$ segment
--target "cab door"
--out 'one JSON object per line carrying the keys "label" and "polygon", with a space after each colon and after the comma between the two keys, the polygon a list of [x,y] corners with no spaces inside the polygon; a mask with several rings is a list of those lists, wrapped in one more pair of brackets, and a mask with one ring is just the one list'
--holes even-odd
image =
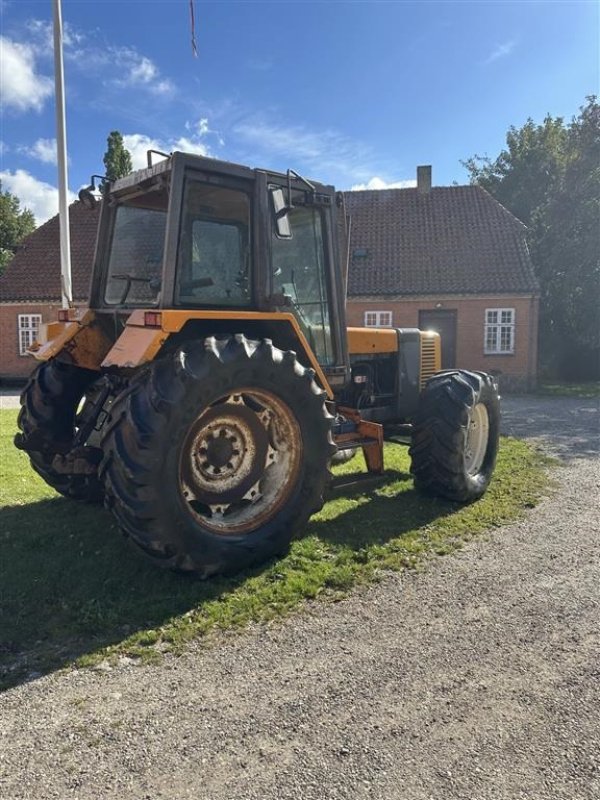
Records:
{"label": "cab door", "polygon": [[326,271],[323,221],[319,209],[311,206],[299,206],[290,210],[287,216],[291,233],[289,237],[284,238],[274,234],[271,247],[272,257],[272,273],[274,294],[282,296],[297,318],[320,364],[327,365],[334,363],[335,359],[330,321]]}

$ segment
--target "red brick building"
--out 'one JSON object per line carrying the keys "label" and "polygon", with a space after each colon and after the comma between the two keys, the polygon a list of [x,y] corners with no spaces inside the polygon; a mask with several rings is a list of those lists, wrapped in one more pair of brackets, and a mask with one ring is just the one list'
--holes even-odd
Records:
{"label": "red brick building", "polygon": [[[55,319],[61,304],[60,247],[59,217],[55,216],[37,229],[26,238],[0,278],[0,378],[6,380],[25,378],[37,363],[26,353],[27,347],[32,343],[41,324]],[[98,210],[90,211],[76,201],[70,207],[70,228],[73,296],[75,304],[83,304],[87,302],[99,214]]]}
{"label": "red brick building", "polygon": [[443,366],[483,370],[499,376],[501,388],[522,390],[534,388],[537,377],[537,346],[539,287],[533,271],[525,239],[526,227],[483,189],[475,186],[431,187],[431,167],[419,167],[417,188],[349,192],[345,194],[346,209],[351,219],[347,309],[349,325],[433,328],[441,333]]}

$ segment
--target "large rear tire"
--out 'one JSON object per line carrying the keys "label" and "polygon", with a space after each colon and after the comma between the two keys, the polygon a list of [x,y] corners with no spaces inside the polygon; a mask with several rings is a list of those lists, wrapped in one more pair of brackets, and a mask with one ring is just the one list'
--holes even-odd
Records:
{"label": "large rear tire", "polygon": [[[102,454],[97,448],[75,447],[76,423],[78,407],[86,392],[99,377],[97,372],[81,368],[52,359],[42,363],[35,369],[21,395],[21,408],[18,419],[19,432],[15,437],[15,446],[28,452],[32,467],[51,487],[66,497],[92,503],[103,502],[103,487],[97,476],[97,467]],[[59,463],[77,465],[81,471],[75,474],[56,469]]]}
{"label": "large rear tire", "polygon": [[483,495],[489,485],[495,466],[499,442],[500,414],[497,388],[491,376],[462,370],[455,370],[434,375],[428,382],[421,396],[420,403],[413,422],[412,444],[409,451],[412,459],[411,468],[416,488],[427,493],[441,496],[462,503],[473,501]]}
{"label": "large rear tire", "polygon": [[292,352],[281,352],[268,339],[258,343],[239,335],[219,340],[212,337],[185,345],[176,353],[153,363],[150,368],[135,378],[113,404],[103,439],[104,459],[99,470],[105,482],[107,505],[123,530],[157,565],[192,572],[206,578],[215,574],[231,574],[286,551],[293,535],[320,506],[330,458],[335,450],[331,436],[332,419],[324,404],[325,393],[315,384],[313,371],[301,366]]}

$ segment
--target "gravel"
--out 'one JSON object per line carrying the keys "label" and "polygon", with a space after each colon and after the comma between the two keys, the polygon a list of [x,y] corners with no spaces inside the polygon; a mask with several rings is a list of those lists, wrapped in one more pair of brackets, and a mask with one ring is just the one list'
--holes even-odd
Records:
{"label": "gravel", "polygon": [[452,556],[436,559],[424,573],[393,575],[337,604],[309,604],[302,613],[270,626],[256,626],[239,635],[220,635],[210,648],[196,642],[180,658],[168,657],[159,666],[141,666],[125,659],[113,667],[56,673],[13,688],[0,697],[0,795],[3,799],[92,798],[251,800],[327,800],[331,798],[380,798],[384,800],[517,800],[591,800],[600,797],[600,668],[598,403],[593,399],[512,397],[504,401],[506,432],[535,438],[563,461],[557,471],[560,487],[521,521],[491,532]]}

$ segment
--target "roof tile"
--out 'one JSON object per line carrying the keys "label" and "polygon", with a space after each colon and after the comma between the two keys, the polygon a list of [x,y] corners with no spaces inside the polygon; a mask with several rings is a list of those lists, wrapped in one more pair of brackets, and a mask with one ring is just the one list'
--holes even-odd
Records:
{"label": "roof tile", "polygon": [[[38,228],[27,237],[7,266],[0,280],[0,300],[4,302],[15,301],[58,301],[61,297],[60,254],[60,240],[59,217],[56,215]],[[73,300],[87,300],[93,263],[97,229],[99,218],[99,205],[93,210],[89,210],[78,201],[69,206]]]}
{"label": "roof tile", "polygon": [[351,235],[350,254],[356,249],[367,249],[367,255],[350,260],[348,291],[349,296],[388,294],[405,295],[465,293],[469,294],[535,292],[538,288],[525,241],[526,227],[481,187],[473,186],[435,187],[423,195],[416,188],[345,192],[346,208],[351,217]]}

